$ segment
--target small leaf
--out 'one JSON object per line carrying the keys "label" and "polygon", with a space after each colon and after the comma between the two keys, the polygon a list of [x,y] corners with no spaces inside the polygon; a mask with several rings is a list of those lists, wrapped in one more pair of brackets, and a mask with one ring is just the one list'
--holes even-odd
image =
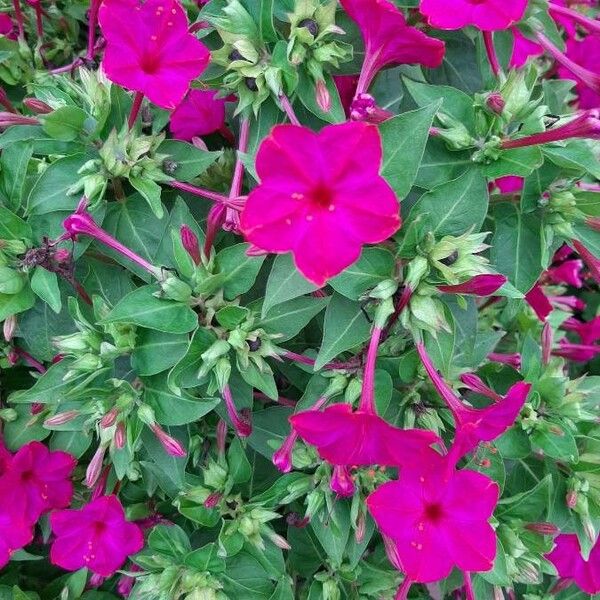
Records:
{"label": "small leaf", "polygon": [[48,304],[55,313],[60,313],[62,306],[62,301],[58,283],[57,275],[40,267],[36,267],[30,281],[31,287],[34,293],[41,299]]}

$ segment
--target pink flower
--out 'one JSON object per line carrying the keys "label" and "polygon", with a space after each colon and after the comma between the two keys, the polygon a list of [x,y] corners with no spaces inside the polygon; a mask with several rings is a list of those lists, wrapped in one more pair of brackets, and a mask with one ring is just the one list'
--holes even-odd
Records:
{"label": "pink flower", "polygon": [[500,401],[482,409],[478,409],[467,407],[448,385],[435,368],[422,343],[417,345],[417,351],[424,367],[437,391],[446,403],[453,414],[456,426],[456,432],[454,442],[450,452],[455,461],[475,448],[481,441],[493,441],[512,426],[525,402],[531,386],[529,383],[521,382],[514,384]]}
{"label": "pink flower", "polygon": [[33,538],[33,533],[32,522],[24,515],[24,506],[15,500],[12,488],[12,483],[3,477],[0,480],[0,568],[2,568],[9,562],[11,554],[16,550],[21,548],[28,544]]}
{"label": "pink flower", "polygon": [[524,178],[516,176],[506,176],[495,180],[494,183],[499,190],[501,194],[509,194],[516,193],[522,191],[524,183]]}
{"label": "pink flower", "polygon": [[98,497],[79,510],[62,510],[54,512],[50,515],[50,525],[56,537],[50,552],[51,563],[69,571],[76,571],[85,566],[93,573],[106,577],[111,575],[122,566],[129,556],[140,551],[144,544],[142,531],[137,525],[126,520],[122,505],[115,495]]}
{"label": "pink flower", "polygon": [[17,39],[17,35],[16,35],[13,21],[11,15],[7,13],[0,13],[0,35],[5,36],[10,39]]}
{"label": "pink flower", "polygon": [[338,497],[351,497],[354,495],[356,488],[352,476],[348,467],[346,466],[336,466],[335,465],[330,483],[330,487],[333,492],[335,492]]}
{"label": "pink flower", "polygon": [[128,89],[142,93],[161,108],[173,109],[181,102],[192,80],[199,76],[207,66],[210,58],[209,51],[201,42],[188,32],[188,18],[178,0],[149,0],[143,4],[123,3],[119,0],[105,0],[99,11],[99,23],[106,42],[102,68],[110,80]]}
{"label": "pink flower", "polygon": [[171,114],[169,128],[175,138],[190,141],[193,137],[206,135],[219,131],[225,124],[225,99],[215,97],[218,91],[193,89],[187,95],[184,99]]}
{"label": "pink flower", "polygon": [[544,322],[553,309],[551,302],[543,292],[542,288],[537,282],[534,286],[525,296],[526,301],[534,311],[540,321]]}
{"label": "pink flower", "polygon": [[551,281],[558,284],[563,283],[580,289],[584,285],[580,273],[584,266],[582,261],[578,259],[573,259],[571,260],[567,260],[558,265],[550,267],[547,271],[548,276]]}
{"label": "pink flower", "polygon": [[358,75],[335,75],[333,78],[340,97],[341,102],[347,117],[350,117],[350,110],[352,102],[356,93],[356,88],[358,81]]}
{"label": "pink flower", "polygon": [[72,498],[73,492],[73,486],[70,480],[71,475],[76,465],[76,459],[71,455],[61,451],[51,451],[40,442],[32,441],[21,448],[13,457],[2,479],[8,486],[8,495],[13,498],[15,502],[22,502],[25,519],[30,523],[35,523],[41,515],[51,510],[68,506]]}
{"label": "pink flower", "polygon": [[358,410],[354,411],[349,404],[335,404],[320,412],[313,410],[301,412],[290,417],[291,424],[300,437],[316,447],[321,457],[334,465],[344,466],[376,464],[380,465],[399,466],[410,464],[413,460],[436,454],[429,446],[439,441],[438,437],[430,431],[414,430],[403,430],[391,425],[377,415],[374,399],[374,376],[377,350],[382,331],[375,326],[369,347],[363,380],[361,399]]}
{"label": "pink flower", "polygon": [[356,261],[364,243],[379,243],[394,234],[401,225],[398,202],[392,189],[379,173],[382,162],[381,140],[376,127],[362,123],[345,123],[325,127],[318,133],[297,125],[277,125],[262,143],[256,156],[256,168],[261,182],[250,194],[241,216],[241,228],[248,241],[262,250],[277,253],[292,252],[297,267],[307,279],[320,286]]}
{"label": "pink flower", "polygon": [[444,579],[455,566],[464,571],[488,571],[492,568],[496,552],[496,537],[493,529],[488,522],[496,506],[499,495],[498,485],[486,476],[474,471],[449,469],[447,463],[441,456],[415,468],[402,470],[399,481],[393,481],[383,484],[367,498],[367,505],[380,531],[392,540],[394,561],[411,581],[426,583]]}
{"label": "pink flower", "polygon": [[166,452],[170,455],[176,457],[183,457],[187,454],[186,450],[179,441],[168,434],[161,428],[159,424],[155,422],[154,424],[150,425],[150,428]]}
{"label": "pink flower", "polygon": [[472,25],[483,31],[492,31],[505,30],[522,19],[527,5],[527,0],[453,0],[450,6],[446,0],[421,0],[420,11],[427,19],[429,25],[436,28],[453,30]]}
{"label": "pink flower", "polygon": [[510,63],[510,68],[520,68],[526,65],[530,57],[536,57],[541,56],[544,52],[543,46],[523,36],[517,28],[513,27],[512,31],[514,35],[514,42],[513,51]]}
{"label": "pink flower", "polygon": [[573,317],[571,317],[562,323],[561,327],[566,330],[575,332],[580,338],[582,344],[592,344],[599,340],[600,340],[600,315],[587,322],[581,322]]}
{"label": "pink flower", "polygon": [[457,285],[448,285],[438,286],[439,290],[445,293],[473,295],[478,296],[488,296],[492,294],[505,284],[507,280],[505,276],[497,274],[482,274],[473,277],[465,283]]}
{"label": "pink flower", "polygon": [[366,92],[375,75],[385,66],[393,64],[418,64],[426,67],[435,68],[441,65],[445,51],[445,44],[440,40],[428,36],[418,29],[408,26],[404,15],[393,3],[386,0],[341,0],[341,4],[352,20],[356,22],[361,32],[365,46],[365,56],[357,88],[357,93]]}
{"label": "pink flower", "polygon": [[3,441],[0,436],[0,476],[2,476],[7,470],[12,460],[12,455],[5,445]]}
{"label": "pink flower", "polygon": [[572,245],[578,253],[588,269],[595,281],[600,283],[600,261],[584,244],[577,240],[572,240]]}
{"label": "pink flower", "polygon": [[583,559],[579,542],[576,534],[562,534],[555,539],[555,547],[552,552],[546,555],[547,559],[554,564],[561,578],[573,579],[580,589],[589,594],[595,594],[600,592],[600,543],[596,542],[595,546],[592,549],[587,561]]}
{"label": "pink flower", "polygon": [[575,362],[588,362],[596,357],[600,352],[600,346],[585,344],[575,344],[563,339],[559,341],[559,348],[553,350],[552,355],[559,356]]}
{"label": "pink flower", "polygon": [[[580,65],[591,73],[595,73],[600,77],[600,36],[596,35],[590,35],[580,41],[573,39],[567,40],[566,56],[574,62]],[[578,106],[583,109],[595,108],[600,107],[600,91],[591,89],[582,79],[578,77],[569,69],[563,65],[559,65],[558,72],[561,78],[574,80],[577,82]]]}

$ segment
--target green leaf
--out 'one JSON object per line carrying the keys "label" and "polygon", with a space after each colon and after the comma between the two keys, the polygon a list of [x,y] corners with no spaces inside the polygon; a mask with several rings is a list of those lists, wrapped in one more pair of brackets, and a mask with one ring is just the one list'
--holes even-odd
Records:
{"label": "green leaf", "polygon": [[242,243],[227,247],[219,252],[216,257],[216,263],[220,273],[224,274],[223,287],[225,298],[231,300],[247,292],[253,286],[259,271],[265,258],[264,256],[249,256],[245,253],[249,247],[249,244]]}
{"label": "green leaf", "polygon": [[173,334],[190,332],[198,326],[198,316],[188,305],[163,298],[159,298],[154,295],[160,289],[155,285],[149,285],[140,287],[126,295],[110,312],[103,321],[107,323],[129,323],[155,330]]}
{"label": "green leaf", "polygon": [[63,106],[44,116],[42,128],[46,134],[55,139],[66,141],[70,141],[75,140],[83,131],[84,125],[89,116],[82,109],[75,106]]}
{"label": "green leaf", "polygon": [[224,572],[226,567],[224,559],[218,555],[218,545],[213,542],[195,550],[186,555],[184,562],[185,565],[199,572],[221,573]]}
{"label": "green leaf", "polygon": [[600,164],[594,151],[594,148],[588,140],[570,140],[565,146],[553,145],[546,145],[542,148],[544,155],[550,159],[555,164],[561,167],[574,170],[583,174],[587,172],[597,178],[600,178]]}
{"label": "green leaf", "polygon": [[220,398],[199,399],[184,392],[177,394],[170,390],[165,377],[161,376],[156,376],[149,378],[142,378],[144,389],[144,401],[153,408],[157,421],[163,425],[174,426],[183,425],[194,422],[210,412],[221,402]]}
{"label": "green leaf", "polygon": [[79,459],[88,449],[90,447],[94,437],[88,433],[86,433],[79,431],[55,431],[52,435],[49,446],[51,450],[61,450],[69,453]]}
{"label": "green leaf", "polygon": [[380,125],[380,130],[384,154],[381,174],[389,183],[400,200],[408,194],[415,180],[425,149],[433,119],[441,104],[441,100],[417,110],[404,113],[389,119]]}
{"label": "green leaf", "polygon": [[252,475],[252,467],[246,455],[246,453],[238,437],[235,437],[229,447],[227,453],[227,461],[229,469],[229,476],[234,484],[239,484],[244,483],[249,480]]}
{"label": "green leaf", "polygon": [[279,395],[273,374],[269,371],[261,372],[253,362],[250,362],[245,369],[240,370],[240,373],[243,379],[248,385],[261,391],[270,398],[276,401]]}
{"label": "green leaf", "polygon": [[28,239],[32,239],[32,231],[30,225],[26,222],[3,206],[0,204],[0,239],[11,240]]}
{"label": "green leaf", "polygon": [[[16,209],[21,206],[23,193],[27,177],[27,171],[29,163],[33,153],[33,145],[29,142],[26,141],[13,144],[3,150],[0,156],[0,169],[2,173],[2,189],[9,206]],[[4,219],[0,216],[0,229],[2,226]]]}
{"label": "green leaf", "polygon": [[5,320],[8,316],[18,314],[28,310],[33,307],[35,301],[35,297],[29,286],[25,286],[21,291],[15,294],[0,294],[0,321]]}
{"label": "green leaf", "polygon": [[57,160],[46,169],[37,180],[29,193],[27,201],[27,211],[34,215],[40,215],[57,211],[74,211],[79,201],[79,195],[68,195],[67,191],[77,180],[77,172],[92,156],[85,154],[75,154]]}
{"label": "green leaf", "polygon": [[483,174],[490,179],[495,179],[506,176],[517,176],[526,177],[541,166],[544,160],[543,154],[539,147],[533,146],[531,147],[517,148],[502,152],[497,160],[482,166]]}
{"label": "green leaf", "polygon": [[41,267],[36,267],[30,281],[31,287],[34,293],[42,300],[47,303],[54,312],[58,314],[62,308],[62,301],[58,283],[58,279],[56,274],[46,270]]}
{"label": "green leaf", "polygon": [[222,155],[222,151],[212,152],[202,150],[189,143],[178,140],[164,140],[157,149],[157,153],[168,155],[168,160],[173,161],[177,165],[175,171],[168,173],[178,181],[188,182],[204,172]]}
{"label": "green leaf", "polygon": [[393,254],[388,249],[377,247],[364,247],[360,257],[354,264],[347,268],[339,275],[330,280],[329,284],[339,293],[352,300],[357,300],[370,290],[386,279],[390,279],[394,275],[395,261]]}
{"label": "green leaf", "polygon": [[284,254],[276,256],[267,281],[265,296],[262,309],[263,318],[269,311],[273,307],[288,300],[290,300],[314,291],[320,288],[304,278],[296,268],[291,254]]}
{"label": "green leaf", "polygon": [[187,535],[184,530],[175,524],[165,525],[160,524],[154,527],[150,533],[148,539],[148,546],[155,552],[163,556],[179,560],[188,555],[191,550],[191,545]]}
{"label": "green leaf", "polygon": [[3,438],[5,443],[9,450],[15,452],[24,445],[32,441],[40,441],[49,436],[51,432],[43,427],[40,420],[30,423],[32,417],[29,406],[22,405],[14,407],[17,413],[17,419],[5,423],[3,431]]}
{"label": "green leaf", "polygon": [[412,235],[408,235],[403,249],[403,253],[411,250],[425,234],[432,233],[438,240],[446,235],[459,236],[471,230],[475,232],[479,231],[487,214],[489,198],[486,180],[477,169],[471,169],[456,179],[436,187],[422,196],[413,206],[407,220],[411,225]]}
{"label": "green leaf", "polygon": [[492,262],[497,270],[508,278],[510,283],[523,293],[527,293],[538,279],[543,269],[542,260],[542,249],[541,226],[539,218],[531,213],[522,214],[517,206],[507,203],[501,203],[496,208],[494,213],[496,228],[492,242],[491,255]]}
{"label": "green leaf", "polygon": [[341,353],[362,344],[369,338],[371,326],[361,309],[360,304],[352,301],[337,293],[334,293],[325,313],[323,340],[314,368],[318,370]]}
{"label": "green leaf", "polygon": [[349,538],[351,526],[350,519],[350,512],[346,503],[341,500],[334,505],[333,511],[321,510],[311,521],[311,526],[312,530],[327,554],[334,568],[340,567],[344,557],[344,552]]}
{"label": "green leaf", "polygon": [[540,517],[550,503],[553,484],[551,475],[549,474],[531,489],[508,498],[504,498],[499,501],[498,508],[498,515],[503,518],[517,518],[525,520],[529,522],[533,522]]}
{"label": "green leaf", "polygon": [[470,151],[450,151],[442,139],[431,137],[428,142],[419,168],[415,185],[424,189],[430,190],[442,184],[455,179],[467,171],[473,169],[473,164]]}
{"label": "green leaf", "polygon": [[162,219],[164,213],[164,209],[161,200],[161,186],[154,181],[146,177],[135,177],[131,176],[129,180],[131,184],[142,196],[147,202],[155,216],[159,219]]}
{"label": "green leaf", "polygon": [[207,329],[200,327],[195,332],[191,340],[185,355],[173,368],[168,376],[168,384],[170,389],[179,394],[180,388],[190,388],[199,385],[198,372],[203,362],[201,355],[210,348],[216,339],[214,334]]}
{"label": "green leaf", "polygon": [[329,298],[299,297],[274,306],[258,324],[262,328],[268,333],[279,334],[277,341],[282,342],[292,338],[296,335],[318,314],[328,305]]}
{"label": "green leaf", "polygon": [[[577,462],[579,455],[575,438],[571,432],[562,424],[554,420],[548,420],[544,423],[540,423],[539,428],[534,429],[530,437],[532,444],[542,450],[544,454],[552,458],[569,462]],[[552,429],[549,429],[543,425],[546,425]]]}
{"label": "green leaf", "polygon": [[260,0],[259,29],[259,34],[261,39],[266,42],[274,42],[278,40],[278,35],[273,23],[274,4],[274,0]]}
{"label": "green leaf", "polygon": [[337,88],[331,75],[327,73],[323,74],[325,85],[329,93],[331,104],[330,110],[326,112],[321,109],[316,100],[316,89],[312,79],[307,74],[304,69],[299,69],[299,80],[297,90],[298,98],[309,111],[319,118],[329,123],[339,123],[345,121],[345,113],[339,95]]}
{"label": "green leaf", "polygon": [[167,333],[150,329],[138,329],[136,339],[136,346],[132,354],[131,361],[132,367],[139,376],[151,376],[166,370],[176,364],[186,353],[189,342],[187,334],[179,334]]}
{"label": "green leaf", "polygon": [[[152,471],[157,478],[160,486],[167,494],[174,496],[178,494],[185,486],[185,469],[189,455],[182,457],[174,457],[167,453],[153,433],[148,428],[144,428],[141,438],[146,451],[153,462],[148,466],[153,467]],[[180,442],[187,448],[188,444],[188,439],[187,432],[183,435],[186,430],[179,428],[176,430],[165,426],[166,432]]]}

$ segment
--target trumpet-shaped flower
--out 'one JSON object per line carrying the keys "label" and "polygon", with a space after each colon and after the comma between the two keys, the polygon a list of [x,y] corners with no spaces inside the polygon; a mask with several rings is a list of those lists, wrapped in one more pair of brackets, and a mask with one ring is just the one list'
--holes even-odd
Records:
{"label": "trumpet-shaped flower", "polygon": [[493,529],[488,522],[496,506],[499,495],[498,485],[485,475],[469,470],[455,471],[443,457],[438,456],[437,460],[430,460],[413,468],[402,469],[400,479],[383,484],[368,497],[367,506],[380,531],[392,541],[394,548],[394,561],[411,581],[425,583],[444,579],[455,566],[464,571],[489,571],[492,567],[496,552],[496,537]]}
{"label": "trumpet-shaped flower", "polygon": [[429,25],[437,28],[450,30],[459,29],[471,25],[476,27],[483,31],[494,31],[506,29],[517,22],[523,17],[527,4],[527,0],[453,0],[451,8],[446,0],[421,0],[420,11],[427,19]]}
{"label": "trumpet-shaped flower", "polygon": [[201,90],[195,89],[190,91],[186,97],[177,107],[171,116],[169,126],[171,132],[175,138],[188,141],[197,136],[202,136],[218,131],[224,126],[225,118],[225,99],[215,97],[217,92],[213,90]]}
{"label": "trumpet-shaped flower", "polygon": [[137,525],[126,520],[123,507],[115,495],[98,497],[80,510],[62,510],[51,513],[50,518],[51,528],[56,537],[51,549],[50,556],[52,563],[69,571],[76,571],[86,566],[91,572],[104,577],[108,577],[121,567],[129,556],[141,550],[144,542],[142,531]]}
{"label": "trumpet-shaped flower", "polygon": [[125,2],[118,0],[105,0],[99,11],[99,22],[106,44],[102,67],[110,80],[128,89],[142,93],[161,108],[173,109],[181,102],[187,91],[191,81],[200,75],[208,65],[210,55],[208,49],[188,31],[188,20],[185,12],[178,0],[149,0],[145,3]]}
{"label": "trumpet-shaped flower", "polygon": [[600,544],[598,541],[591,551],[588,560],[584,560],[581,554],[581,548],[576,534],[562,534],[555,539],[556,546],[550,554],[546,555],[547,559],[554,564],[560,576],[563,578],[573,579],[580,589],[589,594],[595,594],[600,592]]}
{"label": "trumpet-shaped flower", "polygon": [[26,518],[23,505],[16,503],[12,488],[12,483],[8,481],[4,476],[0,480],[0,568],[2,568],[8,563],[13,552],[29,543],[33,537],[33,530],[32,523]]}
{"label": "trumpet-shaped flower", "polygon": [[363,123],[346,123],[324,127],[319,133],[297,125],[278,125],[261,144],[256,159],[256,168],[261,182],[250,194],[241,216],[241,229],[248,241],[261,250],[277,253],[292,252],[297,267],[306,278],[320,286],[356,261],[364,244],[381,242],[395,233],[401,225],[398,202],[392,189],[379,173],[382,162],[381,138],[376,127]]}

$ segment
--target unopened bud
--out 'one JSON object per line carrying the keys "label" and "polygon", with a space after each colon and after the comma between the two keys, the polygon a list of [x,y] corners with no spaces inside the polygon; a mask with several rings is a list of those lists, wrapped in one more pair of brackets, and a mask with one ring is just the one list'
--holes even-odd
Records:
{"label": "unopened bud", "polygon": [[268,537],[274,544],[274,545],[283,550],[290,550],[291,546],[285,538],[275,532],[271,532]]}
{"label": "unopened bud", "polygon": [[205,499],[203,503],[204,507],[208,509],[212,509],[216,507],[223,497],[222,493],[217,492],[213,492]]}
{"label": "unopened bud", "polygon": [[91,488],[96,484],[100,475],[106,450],[106,446],[102,445],[99,445],[87,468],[86,472],[85,483],[86,487]]}
{"label": "unopened bud", "polygon": [[54,252],[53,257],[56,262],[61,263],[66,263],[70,262],[71,258],[71,254],[68,249],[63,248],[59,248]]}
{"label": "unopened bud", "polygon": [[572,490],[567,493],[566,498],[566,504],[569,509],[573,509],[575,508],[577,504],[578,496],[577,492],[573,490]]}
{"label": "unopened bud", "polygon": [[194,232],[188,226],[184,225],[180,228],[181,241],[183,246],[196,265],[199,265],[201,261],[201,257],[198,238]]}
{"label": "unopened bud", "polygon": [[3,324],[3,335],[6,342],[10,342],[12,339],[16,328],[17,320],[15,315],[9,315],[5,320]]}
{"label": "unopened bud", "polygon": [[114,425],[118,417],[119,411],[115,406],[110,411],[103,416],[100,422],[100,426],[103,428],[108,428]]}
{"label": "unopened bud", "polygon": [[350,497],[354,495],[355,491],[355,485],[352,476],[348,467],[336,465],[333,469],[333,474],[330,483],[330,489],[340,497]]}
{"label": "unopened bud", "polygon": [[548,365],[550,361],[552,351],[553,337],[553,331],[551,326],[549,322],[546,322],[543,327],[541,340],[542,344],[542,362],[544,365]]}
{"label": "unopened bud", "polygon": [[228,426],[225,420],[220,419],[217,425],[216,432],[216,438],[217,448],[219,455],[223,456],[225,454],[227,434]]}
{"label": "unopened bud", "polygon": [[529,523],[524,527],[528,530],[542,535],[546,535],[553,536],[559,533],[559,528],[552,523],[546,522],[539,522],[537,523]]}
{"label": "unopened bud", "polygon": [[331,97],[328,88],[323,80],[318,80],[316,84],[316,102],[323,112],[329,112],[331,109]]}
{"label": "unopened bud", "polygon": [[27,98],[23,100],[23,103],[28,109],[37,114],[47,114],[53,112],[54,110],[50,105],[43,101],[36,98]]}
{"label": "unopened bud", "polygon": [[114,435],[114,444],[116,449],[121,449],[125,446],[126,432],[125,425],[122,421],[117,424]]}
{"label": "unopened bud", "polygon": [[59,426],[67,423],[79,416],[80,412],[76,410],[72,410],[57,414],[49,418],[44,421],[44,426],[47,427]]}
{"label": "unopened bud", "polygon": [[502,95],[498,92],[493,92],[487,97],[486,101],[486,105],[490,111],[500,116],[503,112],[506,104],[504,99]]}
{"label": "unopened bud", "polygon": [[168,454],[175,457],[182,457],[186,456],[186,451],[180,442],[168,434],[155,422],[150,428]]}
{"label": "unopened bud", "polygon": [[364,540],[366,528],[366,521],[364,513],[360,512],[358,516],[356,525],[355,534],[355,540],[358,545]]}

